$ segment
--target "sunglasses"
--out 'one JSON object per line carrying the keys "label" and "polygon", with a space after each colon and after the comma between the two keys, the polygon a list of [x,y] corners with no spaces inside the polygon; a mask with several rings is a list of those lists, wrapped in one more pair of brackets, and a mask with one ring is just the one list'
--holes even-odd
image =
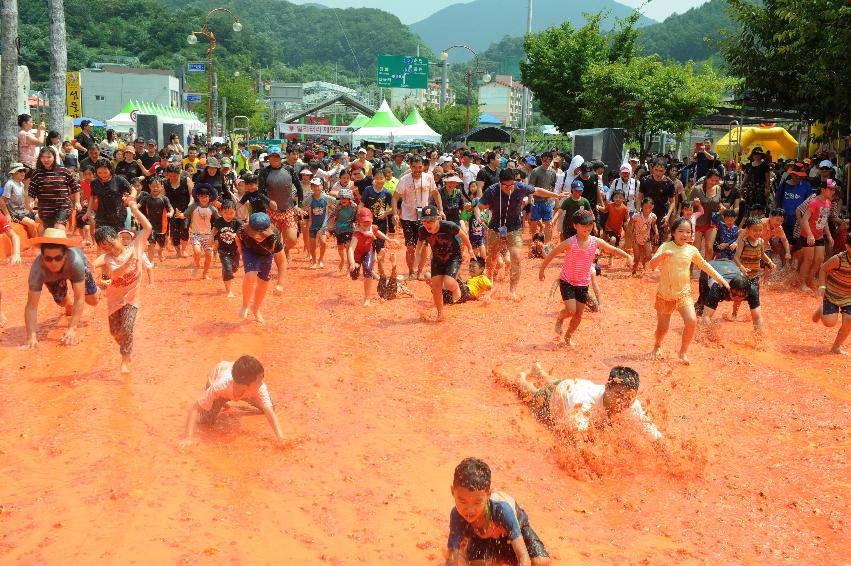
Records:
{"label": "sunglasses", "polygon": [[54,256],[42,254],[42,260],[46,263],[57,263],[63,261],[65,257],[65,254],[62,254]]}

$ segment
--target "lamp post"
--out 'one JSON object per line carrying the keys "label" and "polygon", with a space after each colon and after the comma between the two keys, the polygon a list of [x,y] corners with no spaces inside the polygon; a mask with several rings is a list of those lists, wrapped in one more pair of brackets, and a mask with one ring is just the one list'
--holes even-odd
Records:
{"label": "lamp post", "polygon": [[482,79],[485,83],[490,82],[491,78],[489,73],[480,69],[478,53],[470,47],[462,44],[448,46],[441,52],[440,57],[442,68],[442,74],[440,98],[440,109],[444,109],[447,90],[447,63],[449,55],[449,50],[456,48],[462,48],[467,50],[474,55],[474,68],[469,68],[465,71],[464,78],[467,89],[466,120],[466,132],[470,129],[472,86],[473,77],[478,74],[482,74]]}
{"label": "lamp post", "polygon": [[187,37],[187,41],[190,45],[194,45],[198,43],[198,35],[203,36],[209,40],[209,47],[207,51],[208,65],[207,63],[208,86],[207,109],[207,138],[209,144],[213,134],[212,98],[213,92],[213,52],[216,46],[216,39],[212,30],[210,30],[208,24],[210,16],[218,12],[227,12],[234,20],[232,28],[236,33],[242,31],[242,25],[238,17],[228,8],[221,7],[210,10],[205,16],[201,31],[192,31]]}

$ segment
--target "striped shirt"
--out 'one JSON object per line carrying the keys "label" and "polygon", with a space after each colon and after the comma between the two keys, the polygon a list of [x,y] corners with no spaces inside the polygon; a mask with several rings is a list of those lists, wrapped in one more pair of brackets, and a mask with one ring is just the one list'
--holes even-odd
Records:
{"label": "striped shirt", "polygon": [[578,287],[586,287],[590,285],[590,268],[595,258],[597,247],[597,237],[589,237],[585,249],[581,248],[576,236],[574,235],[569,239],[570,247],[565,255],[563,267],[560,276],[561,280]]}
{"label": "striped shirt", "polygon": [[743,268],[744,275],[750,279],[760,275],[761,261],[764,250],[764,241],[760,238],[755,242],[751,242],[746,236],[742,242],[742,248],[740,258],[740,262]]}
{"label": "striped shirt", "polygon": [[71,211],[71,202],[70,195],[79,192],[80,188],[72,173],[64,167],[56,167],[50,170],[35,170],[32,174],[28,191],[29,196],[38,200],[39,213],[44,215],[51,216],[62,210]]}
{"label": "striped shirt", "polygon": [[848,251],[838,254],[839,266],[831,272],[827,273],[825,285],[825,296],[830,302],[840,307],[851,305],[851,262]]}

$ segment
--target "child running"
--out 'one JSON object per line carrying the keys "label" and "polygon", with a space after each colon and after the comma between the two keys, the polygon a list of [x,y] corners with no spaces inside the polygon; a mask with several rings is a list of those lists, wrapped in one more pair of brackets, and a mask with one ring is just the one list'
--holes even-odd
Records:
{"label": "child running", "polygon": [[213,222],[213,242],[214,249],[218,254],[222,267],[222,276],[227,298],[234,298],[235,296],[231,289],[234,272],[239,268],[241,251],[239,239],[237,235],[242,229],[242,223],[236,216],[236,204],[229,199],[222,202],[220,214]]}
{"label": "child running", "polygon": [[639,276],[637,270],[640,264],[643,273],[646,269],[646,265],[652,254],[652,243],[658,240],[659,236],[656,216],[653,212],[654,201],[651,198],[647,197],[643,199],[641,206],[641,211],[633,216],[628,225],[628,229],[631,229],[631,239],[633,244],[634,260],[632,267],[632,277]]}
{"label": "child running", "polygon": [[141,193],[139,204],[140,211],[151,221],[152,229],[148,250],[148,256],[153,257],[156,249],[159,261],[163,263],[163,254],[166,243],[169,219],[173,217],[174,210],[168,198],[164,193],[165,178],[154,175],[149,182],[149,193],[145,192]]}
{"label": "child running", "polygon": [[694,264],[709,275],[720,285],[730,292],[729,284],[700,254],[699,250],[688,242],[693,232],[692,224],[688,219],[681,217],[674,221],[672,228],[672,239],[662,244],[648,264],[648,269],[652,270],[661,264],[661,275],[655,302],[655,308],[657,312],[657,325],[655,333],[655,341],[652,356],[659,357],[663,340],[668,332],[671,315],[674,310],[678,310],[683,319],[684,327],[679,355],[679,359],[686,365],[691,364],[686,353],[694,336],[697,322],[690,282],[690,266]]}
{"label": "child running", "polygon": [[243,400],[263,412],[273,429],[279,446],[285,447],[283,433],[267,388],[264,382],[264,367],[254,356],[243,355],[234,362],[222,361],[208,375],[205,392],[192,406],[187,416],[184,437],[180,443],[181,447],[187,447],[194,442],[194,435],[199,419],[205,424],[212,424],[216,419],[220,411],[231,401]]}
{"label": "child running", "polygon": [[371,306],[371,299],[377,283],[373,271],[376,253],[374,249],[374,244],[377,239],[389,242],[394,242],[373,223],[373,215],[370,209],[360,208],[357,212],[357,222],[348,249],[348,263],[351,267],[350,275],[353,280],[357,280],[360,274],[361,268],[363,269],[364,283],[364,306]]}
{"label": "child running", "polygon": [[851,256],[851,234],[847,234],[845,244],[845,251],[832,257],[822,264],[819,273],[819,286],[815,294],[823,299],[822,305],[813,315],[812,320],[817,323],[821,321],[826,327],[834,327],[839,320],[840,312],[842,319],[836,338],[831,349],[833,353],[847,355],[847,351],[841,348],[851,333]]}
{"label": "child running", "polygon": [[129,374],[133,346],[134,326],[139,307],[138,292],[141,280],[141,272],[144,266],[143,258],[152,229],[151,223],[141,212],[137,203],[128,196],[125,196],[125,203],[129,208],[135,220],[142,228],[128,247],[112,226],[101,226],[96,229],[94,237],[99,249],[105,253],[103,260],[103,268],[110,281],[105,290],[110,333],[119,345],[122,358],[120,369],[121,374]]}
{"label": "child running", "polygon": [[541,540],[530,526],[528,517],[511,496],[501,491],[493,491],[491,487],[491,470],[485,462],[477,458],[465,458],[455,469],[451,491],[455,504],[450,515],[450,528],[446,566],[457,566],[462,559],[462,543],[467,540],[464,564],[515,564],[527,566],[549,566],[550,558]]}
{"label": "child running", "polygon": [[315,177],[309,182],[312,194],[305,197],[302,203],[302,209],[308,211],[307,222],[309,235],[308,240],[308,250],[311,261],[310,269],[324,268],[324,257],[326,250],[325,234],[329,219],[328,206],[336,204],[337,200],[324,192],[322,178]]}
{"label": "child running", "polygon": [[423,208],[422,215],[422,223],[418,232],[415,256],[418,266],[426,244],[430,246],[432,254],[431,265],[431,287],[433,300],[437,311],[437,322],[444,321],[443,304],[443,290],[447,289],[452,295],[453,302],[457,302],[461,297],[461,290],[456,279],[462,262],[461,243],[468,250],[471,258],[476,256],[470,241],[466,233],[461,230],[458,224],[441,220],[439,211],[436,206],[430,205]]}
{"label": "child running", "polygon": [[210,279],[208,273],[212,258],[213,249],[212,240],[212,226],[214,221],[219,215],[212,202],[216,200],[217,194],[215,190],[211,185],[198,183],[193,192],[194,202],[187,208],[184,214],[189,220],[190,241],[193,249],[193,255],[194,267],[191,275],[196,276],[199,268],[202,253],[204,257],[204,265],[201,279]]}
{"label": "child running", "polygon": [[329,221],[329,230],[333,231],[336,237],[338,255],[339,253],[340,263],[338,270],[350,272],[355,267],[348,264],[349,257],[346,252],[348,245],[351,241],[354,225],[357,206],[354,202],[353,194],[351,189],[345,188],[339,191],[338,197],[338,202],[332,210]]}
{"label": "child running", "polygon": [[254,212],[249,218],[248,224],[238,233],[242,254],[245,276],[243,280],[243,299],[240,317],[246,319],[250,310],[257,322],[261,323],[265,321],[260,311],[271,277],[271,271],[274,255],[283,251],[283,245],[279,231],[271,225],[271,220],[265,212]]}
{"label": "child running", "polygon": [[[564,262],[559,281],[564,307],[559,313],[555,326],[555,331],[561,341],[563,333],[565,343],[569,346],[573,346],[572,336],[580,324],[588,299],[588,289],[590,285],[590,270],[594,261],[598,247],[610,253],[623,256],[627,261],[628,266],[632,264],[632,257],[624,251],[611,245],[604,240],[590,235],[594,227],[595,217],[591,210],[580,210],[575,213],[572,219],[574,235],[558,244],[545,258],[539,269],[539,280],[545,281],[545,269],[556,256],[565,251]],[[570,317],[570,323],[566,334],[564,334],[563,321]]]}

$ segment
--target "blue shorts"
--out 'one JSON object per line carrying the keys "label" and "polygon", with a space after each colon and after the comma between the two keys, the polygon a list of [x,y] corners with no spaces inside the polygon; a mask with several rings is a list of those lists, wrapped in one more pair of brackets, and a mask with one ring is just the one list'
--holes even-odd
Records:
{"label": "blue shorts", "polygon": [[551,222],[553,218],[553,204],[550,202],[538,202],[532,204],[531,211],[531,221],[538,221]]}
{"label": "blue shorts", "polygon": [[844,315],[848,315],[851,316],[851,305],[839,306],[830,301],[827,297],[823,297],[822,315],[832,315],[840,312]]}
{"label": "blue shorts", "polygon": [[242,248],[243,268],[245,273],[258,272],[258,278],[264,281],[270,281],[271,277],[271,271],[274,255],[260,255],[256,254],[245,247]]}
{"label": "blue shorts", "polygon": [[[373,270],[375,253],[373,250],[369,250],[359,258],[355,258],[355,262],[363,269],[364,278],[373,280],[374,276]],[[352,279],[354,280],[358,279],[360,270],[356,267],[350,274]]]}
{"label": "blue shorts", "polygon": [[[63,305],[66,299],[68,291],[68,279],[62,279],[54,282],[45,283],[45,287],[47,288],[57,305]],[[84,277],[85,287],[85,295],[94,295],[99,291],[95,282],[87,261],[86,260]]]}

